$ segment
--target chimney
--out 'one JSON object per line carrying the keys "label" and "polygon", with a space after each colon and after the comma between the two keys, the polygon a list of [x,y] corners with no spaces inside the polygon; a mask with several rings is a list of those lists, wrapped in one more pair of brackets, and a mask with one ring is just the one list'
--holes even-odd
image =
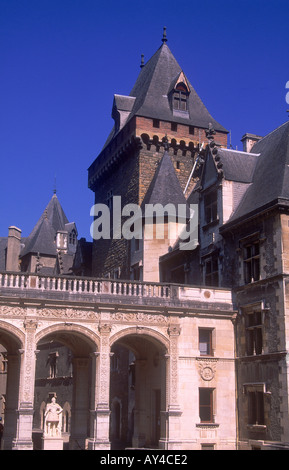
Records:
{"label": "chimney", "polygon": [[56,236],[56,245],[57,251],[61,251],[65,253],[67,253],[68,245],[68,232],[66,231],[62,231],[58,230]]}
{"label": "chimney", "polygon": [[241,142],[243,142],[243,151],[249,153],[254,145],[260,140],[263,138],[254,134],[247,133],[242,137]]}
{"label": "chimney", "polygon": [[21,230],[14,226],[10,226],[12,227],[9,227],[7,247],[6,260],[6,270],[16,272],[20,271],[19,266],[19,259],[21,244]]}

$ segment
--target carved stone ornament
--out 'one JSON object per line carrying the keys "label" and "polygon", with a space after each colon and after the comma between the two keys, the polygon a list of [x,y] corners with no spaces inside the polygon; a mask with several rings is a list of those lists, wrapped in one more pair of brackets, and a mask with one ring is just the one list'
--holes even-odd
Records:
{"label": "carved stone ornament", "polygon": [[113,327],[109,324],[105,323],[106,324],[100,324],[99,327],[99,332],[102,334],[109,334],[112,328]]}
{"label": "carved stone ornament", "polygon": [[208,361],[210,360],[205,361],[201,360],[203,361],[198,361],[199,372],[201,377],[204,381],[210,381],[214,379],[216,370],[216,360],[214,360]]}
{"label": "carved stone ornament", "polygon": [[0,306],[0,316],[22,317],[25,316],[26,312],[26,309],[22,307],[14,306],[10,306],[2,305],[4,306]]}
{"label": "carved stone ornament", "polygon": [[171,336],[179,336],[181,331],[181,329],[179,325],[172,325],[170,326],[169,326],[168,330],[168,334]]}
{"label": "carved stone ornament", "polygon": [[138,312],[140,313],[128,313],[116,312],[118,313],[113,313],[111,316],[112,321],[114,322],[118,321],[125,322],[148,323],[166,324],[168,322],[168,318],[166,316],[159,314],[153,314]]}

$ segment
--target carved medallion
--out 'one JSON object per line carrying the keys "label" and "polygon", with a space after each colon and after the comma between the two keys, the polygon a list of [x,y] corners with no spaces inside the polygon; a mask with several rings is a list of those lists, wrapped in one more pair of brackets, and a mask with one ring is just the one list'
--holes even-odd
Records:
{"label": "carved medallion", "polygon": [[198,360],[198,365],[199,371],[201,378],[205,381],[210,381],[214,379],[216,370],[216,365],[217,361],[214,359],[210,359],[212,360]]}
{"label": "carved medallion", "polygon": [[214,377],[214,372],[212,368],[208,366],[206,366],[201,369],[200,374],[203,380],[208,381],[212,380]]}

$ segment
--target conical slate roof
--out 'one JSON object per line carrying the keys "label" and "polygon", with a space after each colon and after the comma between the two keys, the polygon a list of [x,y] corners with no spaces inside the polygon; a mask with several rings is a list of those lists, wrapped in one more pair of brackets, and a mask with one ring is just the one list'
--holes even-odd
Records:
{"label": "conical slate roof", "polygon": [[189,218],[189,208],[185,197],[183,193],[178,179],[168,152],[165,150],[164,154],[155,173],[154,177],[144,198],[142,204],[142,210],[144,211],[147,204],[155,205],[160,203],[164,208],[167,204],[171,204],[175,207],[176,215],[178,212],[178,205],[185,205],[187,218]]}
{"label": "conical slate roof", "polygon": [[69,222],[56,195],[55,193],[52,198],[48,204],[44,212],[44,216],[46,214],[47,218],[50,222],[55,231],[56,232],[60,230],[65,230],[65,225]]}
{"label": "conical slate roof", "polygon": [[49,255],[56,256],[57,252],[54,240],[55,238],[55,232],[51,224],[48,219],[44,217],[37,226],[36,231],[35,229],[27,239],[24,247],[21,253],[21,257],[28,253],[39,253]]}
{"label": "conical slate roof", "polygon": [[27,238],[23,249],[20,256],[22,257],[28,253],[38,253],[50,255],[56,255],[55,237],[57,231],[65,230],[65,225],[69,222],[55,193],[40,218],[30,234]]}

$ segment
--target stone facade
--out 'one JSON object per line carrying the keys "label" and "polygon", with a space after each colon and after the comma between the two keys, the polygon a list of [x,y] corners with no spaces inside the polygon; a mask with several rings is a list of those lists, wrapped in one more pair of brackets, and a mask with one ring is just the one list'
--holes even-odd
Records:
{"label": "stone facade", "polygon": [[[36,404],[40,408],[34,397],[37,388],[36,373],[40,345],[53,340],[60,341],[70,348],[73,354],[73,390],[71,419],[70,448],[110,449],[109,439],[111,355],[116,345],[124,346],[133,352],[135,359],[134,393],[135,397],[134,423],[131,447],[155,446],[165,449],[199,449],[207,443],[214,444],[215,448],[235,449],[236,443],[234,361],[234,325],[236,313],[233,307],[231,292],[223,289],[212,289],[114,281],[98,281],[91,279],[44,278],[36,275],[1,274],[1,340],[6,346],[8,359],[7,394],[5,414],[5,449],[32,449],[32,418]],[[199,396],[205,390],[212,395],[212,401],[205,404],[212,416],[204,421],[200,419]],[[214,336],[212,350],[200,352],[200,330],[209,331]]]}
{"label": "stone facade", "polygon": [[[108,450],[115,447],[177,450],[289,449],[288,356],[289,197],[288,186],[289,126],[287,122],[263,138],[245,133],[243,153],[227,147],[227,131],[209,114],[168,48],[164,36],[163,45],[143,68],[130,96],[115,95],[112,113],[114,127],[98,157],[89,168],[89,187],[95,194],[95,203],[105,204],[111,211],[114,195],[121,198],[122,206],[150,202],[195,204],[198,209],[198,244],[188,251],[181,249],[180,236],[171,237],[169,215],[164,221],[164,237],[147,237],[149,228],[155,234],[157,226],[156,218],[142,228],[141,240],[114,237],[94,241],[92,250],[85,240],[77,244],[75,225],[68,223],[55,195],[27,241],[20,239],[21,230],[11,227],[8,238],[0,246],[9,252],[0,253],[0,357],[5,365],[0,376],[5,449],[38,449],[43,430],[46,399],[55,396],[63,409],[64,445],[71,449]],[[62,225],[55,227],[52,223],[57,213]],[[191,219],[186,215],[182,224],[189,224]],[[35,231],[40,235],[35,245]]]}

